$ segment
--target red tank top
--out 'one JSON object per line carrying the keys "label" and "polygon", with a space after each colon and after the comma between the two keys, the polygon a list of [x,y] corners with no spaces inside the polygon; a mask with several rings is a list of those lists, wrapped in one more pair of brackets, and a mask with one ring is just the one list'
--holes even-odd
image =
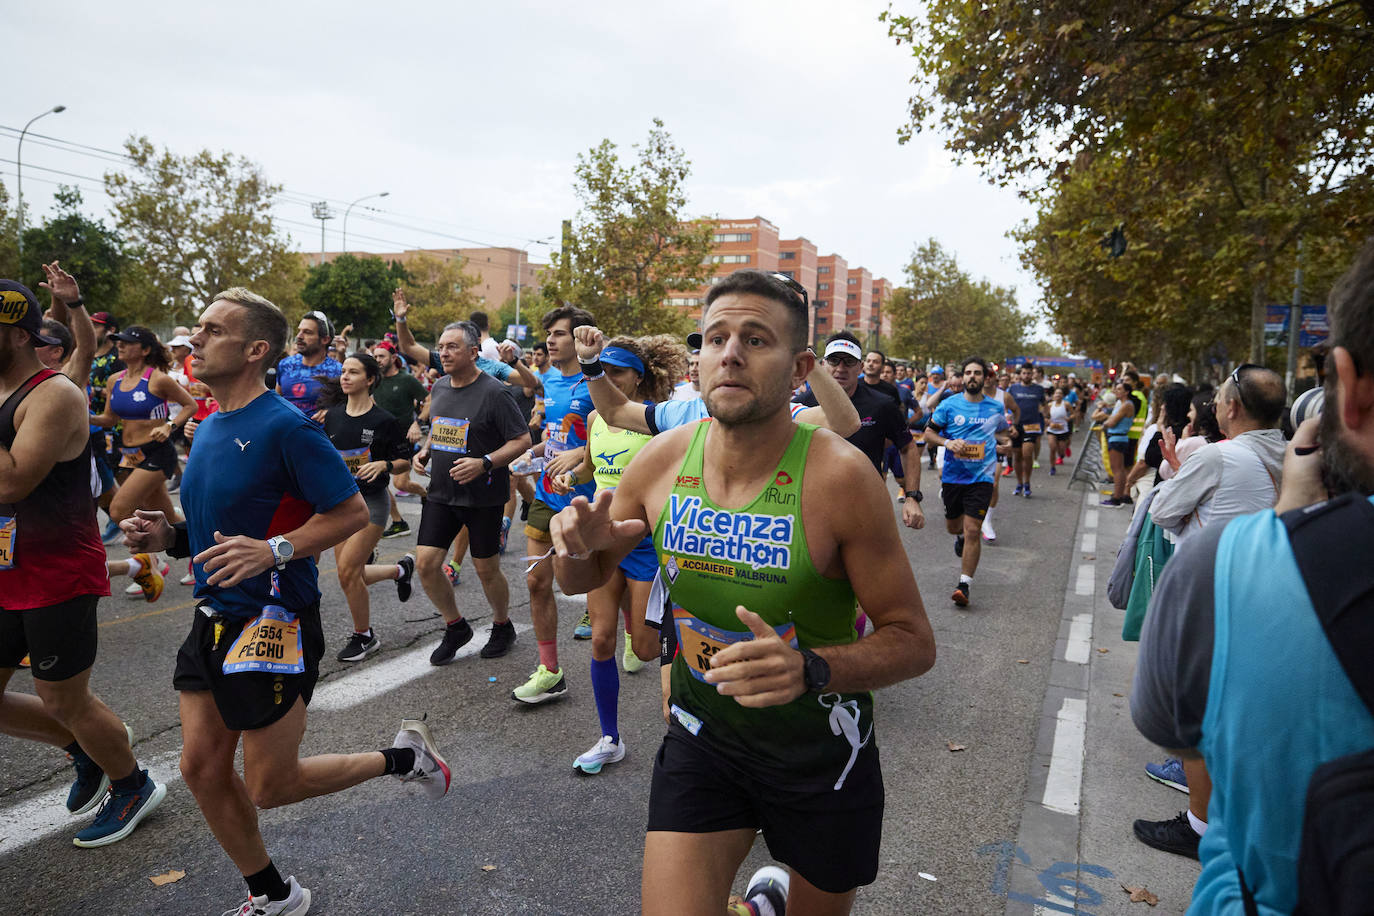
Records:
{"label": "red tank top", "polygon": [[[96,519],[96,500],[92,493],[92,462],[89,440],[77,458],[57,463],[30,494],[15,504],[0,504],[0,518],[11,520],[3,524],[9,529],[0,543],[9,546],[8,555],[0,572],[0,609],[25,610],[58,604],[83,595],[109,596],[109,581],[104,565],[106,557]],[[14,417],[19,405],[37,386],[55,377],[62,380],[55,384],[70,384],[69,378],[53,370],[43,369],[27,380],[0,407],[0,443],[11,449],[16,435]]]}

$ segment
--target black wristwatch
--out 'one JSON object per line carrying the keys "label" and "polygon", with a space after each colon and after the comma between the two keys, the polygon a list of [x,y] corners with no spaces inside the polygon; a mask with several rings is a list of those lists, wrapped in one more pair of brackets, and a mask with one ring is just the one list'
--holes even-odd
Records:
{"label": "black wristwatch", "polygon": [[831,672],[829,664],[825,659],[808,649],[800,649],[803,659],[803,673],[804,683],[808,691],[814,693],[821,693],[825,691],[831,679]]}
{"label": "black wristwatch", "polygon": [[920,504],[923,500],[923,493],[918,489],[916,490],[911,490],[905,491],[905,497],[913,499]]}
{"label": "black wristwatch", "polygon": [[481,459],[484,465],[484,470],[489,473],[493,470],[493,462],[489,455],[483,455]]}

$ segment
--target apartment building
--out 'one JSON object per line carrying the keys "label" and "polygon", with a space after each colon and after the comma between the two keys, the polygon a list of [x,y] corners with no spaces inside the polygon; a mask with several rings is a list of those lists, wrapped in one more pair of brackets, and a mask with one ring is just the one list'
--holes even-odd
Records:
{"label": "apartment building", "polygon": [[[447,261],[462,257],[464,272],[479,279],[469,290],[489,311],[494,311],[515,295],[516,276],[520,276],[523,296],[539,291],[541,284],[540,275],[549,265],[530,261],[528,252],[522,249],[503,247],[480,247],[482,248],[415,249],[392,253],[357,251],[348,252],[356,257],[377,257],[387,262],[396,261],[405,264],[418,256],[425,255]],[[328,262],[338,257],[343,252],[327,252],[322,255],[308,255],[312,263]]]}

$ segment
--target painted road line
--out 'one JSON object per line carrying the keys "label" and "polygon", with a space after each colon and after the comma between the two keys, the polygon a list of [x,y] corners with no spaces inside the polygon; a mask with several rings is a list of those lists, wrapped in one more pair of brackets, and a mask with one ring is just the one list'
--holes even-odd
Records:
{"label": "painted road line", "polygon": [[1089,613],[1083,613],[1074,615],[1071,621],[1069,634],[1066,640],[1065,661],[1080,664],[1086,664],[1090,656],[1093,616]]}
{"label": "painted road line", "polygon": [[1084,532],[1081,538],[1081,544],[1080,551],[1085,554],[1095,554],[1097,543],[1097,535],[1093,532]]}
{"label": "painted road line", "polygon": [[[336,711],[349,709],[437,670],[438,666],[430,665],[429,658],[434,646],[425,645],[374,665],[367,665],[353,670],[339,678],[330,680],[316,688],[310,706],[311,711]],[[455,660],[477,655],[489,636],[491,627],[487,625],[474,632],[474,638],[456,652]],[[517,634],[531,630],[529,624],[515,624]]]}
{"label": "painted road line", "polygon": [[1092,596],[1095,591],[1095,569],[1092,561],[1079,565],[1075,586],[1075,593],[1080,596]]}
{"label": "painted road line", "polygon": [[1055,733],[1048,776],[1041,803],[1049,810],[1077,816],[1079,814],[1086,724],[1087,703],[1085,699],[1065,697],[1056,720]]}
{"label": "painted road line", "polygon": [[1084,513],[1083,528],[1091,530],[1098,528],[1099,510],[1095,509],[1089,509]]}
{"label": "painted road line", "polygon": [[[0,856],[55,833],[68,832],[73,835],[90,824],[95,816],[93,812],[78,818],[71,815],[64,806],[70,786],[64,785],[0,810]],[[180,751],[174,751],[139,760],[140,766],[147,769],[154,779],[167,786],[180,781],[179,768]]]}

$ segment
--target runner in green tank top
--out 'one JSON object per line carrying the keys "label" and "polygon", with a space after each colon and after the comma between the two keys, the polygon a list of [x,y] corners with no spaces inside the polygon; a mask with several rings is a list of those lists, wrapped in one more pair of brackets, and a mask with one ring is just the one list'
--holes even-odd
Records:
{"label": "runner in green tank top", "polygon": [[[869,691],[919,675],[934,663],[934,641],[884,488],[861,453],[830,432],[791,422],[790,393],[811,371],[816,357],[805,350],[807,301],[784,276],[744,269],[716,284],[707,296],[699,377],[711,420],[667,431],[644,446],[614,492],[576,500],[552,521],[556,574],[566,594],[599,587],[652,526],[673,614],[664,621],[682,640],[671,661],[672,716],[654,768],[642,885],[643,913],[719,916],[735,874],[760,827],[773,857],[790,867],[789,913],[848,913],[858,886],[875,881],[884,796]],[[853,629],[856,598],[868,612],[875,631],[858,640]],[[583,370],[594,379],[604,370],[593,362]]]}
{"label": "runner in green tank top", "polygon": [[[595,776],[607,764],[622,761],[627,750],[618,730],[619,679],[615,658],[618,613],[624,608],[626,639],[624,666],[627,674],[634,673],[658,653],[654,631],[644,620],[657,564],[652,538],[647,536],[622,560],[609,580],[586,596],[592,643],[591,678],[600,727],[598,742],[573,762],[576,773]],[[608,379],[628,397],[650,402],[668,398],[674,380],[686,368],[687,350],[673,338],[666,335],[636,339],[618,336],[606,346],[600,357]],[[558,493],[570,493],[573,486],[594,479],[598,491],[614,491],[633,458],[650,439],[649,435],[611,427],[594,410],[588,417],[589,440],[582,464],[572,473],[556,476],[551,482],[552,489]]]}

